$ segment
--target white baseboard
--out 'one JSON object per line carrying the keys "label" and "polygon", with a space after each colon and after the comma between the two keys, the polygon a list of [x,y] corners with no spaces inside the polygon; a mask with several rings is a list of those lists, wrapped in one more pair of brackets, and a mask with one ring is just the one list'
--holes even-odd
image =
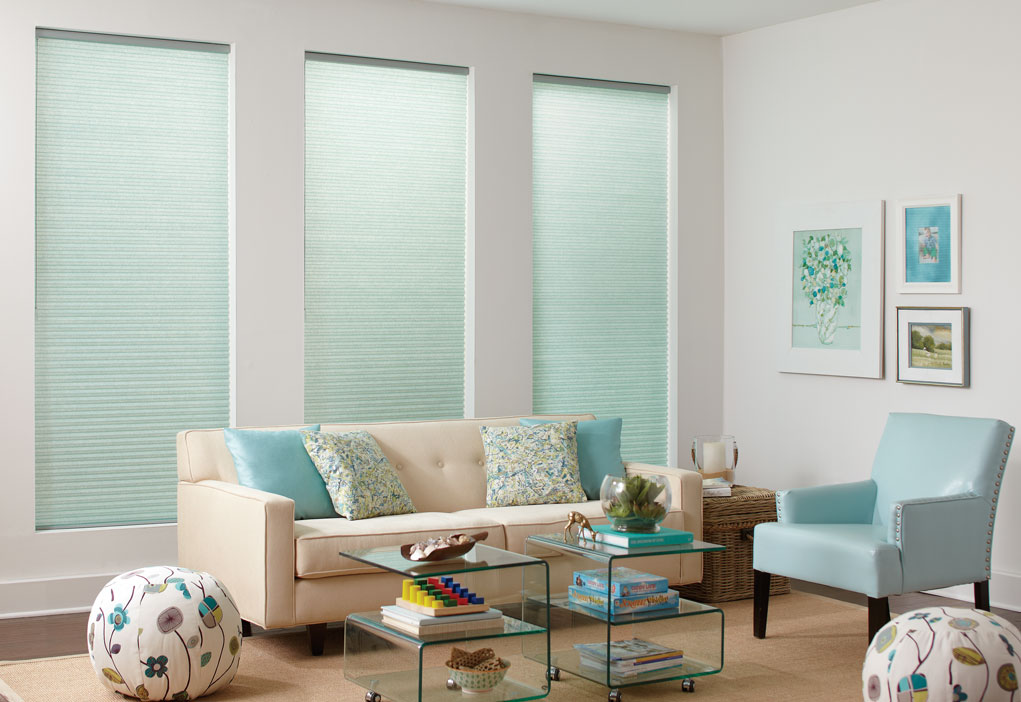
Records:
{"label": "white baseboard", "polygon": [[[1001,571],[993,571],[990,583],[990,602],[991,606],[1017,611],[1021,611],[1021,574],[1010,573]],[[960,585],[928,591],[931,594],[964,601],[970,608],[974,603],[974,591],[972,585]]]}
{"label": "white baseboard", "polygon": [[108,581],[119,573],[109,573],[22,580],[0,581],[0,618],[11,618],[48,615],[89,611],[97,595]]}

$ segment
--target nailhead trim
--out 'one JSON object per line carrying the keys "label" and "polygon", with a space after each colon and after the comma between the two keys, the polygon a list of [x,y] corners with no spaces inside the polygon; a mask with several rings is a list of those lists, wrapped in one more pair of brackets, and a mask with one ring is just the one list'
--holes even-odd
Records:
{"label": "nailhead trim", "polygon": [[1015,429],[1012,425],[1009,429],[1001,464],[994,483],[993,497],[991,499],[991,509],[988,534],[987,535],[991,538],[987,539],[986,574],[987,578],[991,577],[991,540],[995,517],[999,491],[1009,454]]}

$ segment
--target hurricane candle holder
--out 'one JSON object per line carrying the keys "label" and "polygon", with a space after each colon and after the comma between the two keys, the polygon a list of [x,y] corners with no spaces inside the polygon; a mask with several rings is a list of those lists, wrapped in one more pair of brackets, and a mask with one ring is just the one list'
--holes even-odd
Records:
{"label": "hurricane candle holder", "polygon": [[693,442],[691,452],[693,463],[704,479],[723,478],[733,483],[738,460],[738,447],[734,436],[728,435],[698,435]]}

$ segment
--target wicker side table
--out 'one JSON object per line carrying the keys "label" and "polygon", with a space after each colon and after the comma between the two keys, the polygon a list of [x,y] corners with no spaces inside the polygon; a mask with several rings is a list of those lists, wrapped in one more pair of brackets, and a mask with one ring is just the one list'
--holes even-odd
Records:
{"label": "wicker side table", "polygon": [[[774,490],[735,485],[730,497],[703,497],[703,540],[726,546],[726,551],[703,554],[703,581],[678,588],[682,597],[704,602],[719,602],[751,598],[753,594],[752,541],[749,533],[756,524],[777,521]],[[770,590],[770,595],[787,594],[790,590],[789,578],[773,575]]]}

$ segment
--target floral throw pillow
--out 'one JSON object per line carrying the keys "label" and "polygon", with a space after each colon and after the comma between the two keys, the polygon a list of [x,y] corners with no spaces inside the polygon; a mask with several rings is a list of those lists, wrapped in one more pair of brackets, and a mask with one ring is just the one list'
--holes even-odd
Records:
{"label": "floral throw pillow", "polygon": [[340,515],[352,520],[416,512],[412,502],[390,463],[371,434],[366,431],[356,431],[344,433],[332,433],[313,431],[301,431],[304,445],[316,468],[324,480],[335,510]]}
{"label": "floral throw pillow", "polygon": [[487,507],[584,502],[587,498],[580,481],[577,447],[577,422],[562,422],[532,426],[481,427],[487,472]]}

